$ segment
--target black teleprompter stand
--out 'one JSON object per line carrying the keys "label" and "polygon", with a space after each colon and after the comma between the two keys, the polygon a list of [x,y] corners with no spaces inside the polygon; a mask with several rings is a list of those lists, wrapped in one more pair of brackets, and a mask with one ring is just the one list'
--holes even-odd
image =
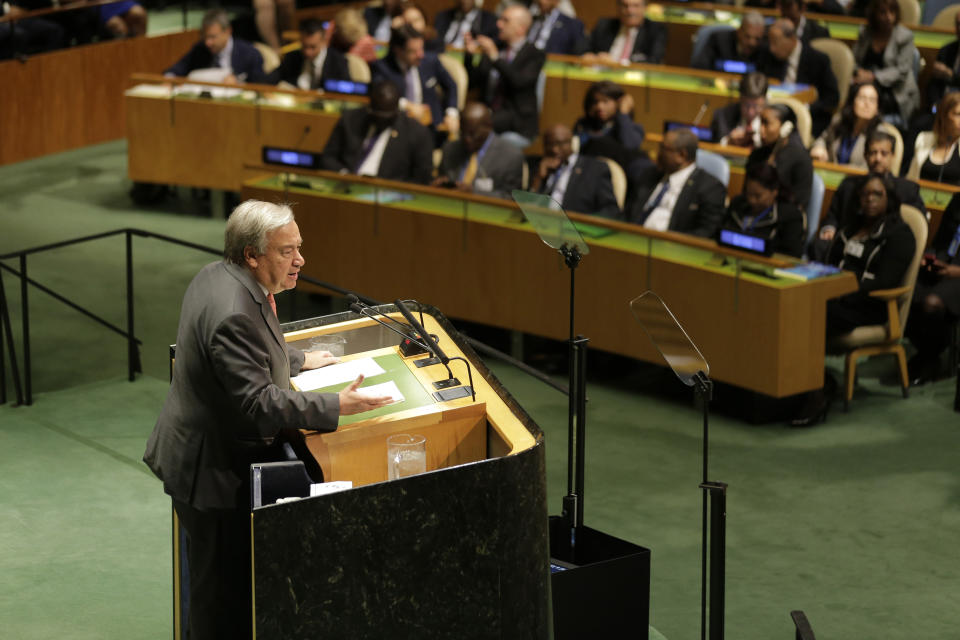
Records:
{"label": "black teleprompter stand", "polygon": [[579,232],[557,203],[544,195],[514,191],[513,196],[543,241],[561,254],[570,273],[568,357],[569,361],[568,462],[568,494],[563,498],[562,515],[550,517],[550,561],[554,640],[586,638],[634,638],[646,640],[648,636],[649,612],[650,550],[585,526],[584,519],[587,338],[575,334],[575,274],[581,260],[589,251]]}

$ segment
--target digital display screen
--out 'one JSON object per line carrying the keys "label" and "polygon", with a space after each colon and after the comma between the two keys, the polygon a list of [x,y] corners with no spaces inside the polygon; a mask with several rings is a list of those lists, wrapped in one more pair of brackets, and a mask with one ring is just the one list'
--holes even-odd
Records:
{"label": "digital display screen", "polygon": [[747,234],[741,233],[731,230],[722,230],[720,236],[720,244],[760,254],[766,254],[766,243],[765,239]]}
{"label": "digital display screen", "polygon": [[665,121],[664,126],[664,132],[670,131],[675,129],[684,128],[690,129],[697,137],[700,141],[709,142],[713,142],[713,136],[710,127],[698,126],[687,123],[672,121]]}
{"label": "digital display screen", "polygon": [[755,71],[756,67],[754,64],[742,61],[734,60],[715,60],[715,66],[716,70],[731,73],[744,74]]}
{"label": "digital display screen", "polygon": [[326,79],[323,84],[325,91],[347,94],[360,95],[367,95],[368,91],[368,84],[344,80]]}
{"label": "digital display screen", "polygon": [[320,159],[319,154],[309,152],[265,146],[262,150],[262,159],[265,164],[275,164],[293,167],[298,167],[314,169],[320,167]]}

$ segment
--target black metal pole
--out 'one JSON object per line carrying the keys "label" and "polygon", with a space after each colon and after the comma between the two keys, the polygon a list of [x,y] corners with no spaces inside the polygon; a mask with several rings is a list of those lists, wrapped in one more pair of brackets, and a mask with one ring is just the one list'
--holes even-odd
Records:
{"label": "black metal pole", "polygon": [[[2,274],[0,272],[0,328],[2,328],[4,334],[0,342],[5,341],[11,364],[11,373],[18,405],[23,405],[23,395],[16,356],[11,323],[9,313],[9,309],[6,297]],[[6,397],[4,392],[4,402]]]}
{"label": "black metal pole", "polygon": [[21,253],[20,258],[21,284],[22,328],[23,351],[24,365],[24,398],[26,406],[32,405],[32,392],[30,342],[29,335],[29,318],[28,295],[27,268],[27,256]]}
{"label": "black metal pole", "polygon": [[725,606],[725,535],[726,513],[726,484],[717,482],[707,484],[707,490],[710,494],[711,524],[710,567],[710,587],[709,640],[723,640],[724,636]]}
{"label": "black metal pole", "polygon": [[576,475],[575,490],[577,497],[576,526],[581,527],[584,521],[585,493],[585,445],[586,423],[586,368],[588,339],[582,336],[578,336],[574,343],[576,354],[577,373],[576,390],[573,396],[576,400]]}
{"label": "black metal pole", "polygon": [[131,382],[135,380],[135,374],[139,368],[139,361],[136,340],[134,336],[134,299],[132,257],[132,235],[129,231],[125,234],[126,254],[126,287],[127,309],[127,333],[128,355],[128,377]]}

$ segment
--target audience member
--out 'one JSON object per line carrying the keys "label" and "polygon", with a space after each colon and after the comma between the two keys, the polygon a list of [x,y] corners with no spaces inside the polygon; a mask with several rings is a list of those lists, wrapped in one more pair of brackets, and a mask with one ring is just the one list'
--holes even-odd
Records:
{"label": "audience member", "polygon": [[918,385],[938,379],[940,372],[940,356],[950,343],[952,330],[960,316],[960,227],[960,194],[954,194],[946,208],[928,253],[923,257],[915,289],[909,320],[905,332],[918,352],[907,362],[911,385]]}
{"label": "audience member", "polygon": [[[466,51],[465,64],[470,80],[470,86],[485,96],[485,102],[493,109],[494,130],[504,138],[521,148],[526,148],[537,134],[539,117],[536,90],[538,78],[545,60],[545,55],[525,40],[532,20],[527,8],[517,5],[512,5],[506,8],[498,20],[499,38],[504,47],[499,50],[495,40],[483,35],[472,36],[469,32],[464,37]],[[476,53],[482,54],[480,62],[475,67],[473,58]]]}
{"label": "audience member", "polygon": [[900,7],[897,0],[873,0],[867,12],[867,23],[854,46],[853,51],[857,66],[852,80],[857,83],[874,83],[878,85],[880,94],[880,110],[886,120],[903,130],[919,105],[919,92],[914,70],[918,53],[914,44],[912,31],[900,23]]}
{"label": "audience member", "polygon": [[664,24],[646,19],[645,15],[646,5],[645,0],[617,0],[618,18],[600,18],[590,34],[584,59],[585,64],[602,64],[611,66],[636,62],[661,63],[665,52],[667,40],[667,31]]}
{"label": "audience member", "polygon": [[766,162],[747,166],[743,192],[732,199],[721,227],[763,238],[772,251],[800,258],[804,248],[806,215],[789,197],[788,189],[781,185],[776,169]]}
{"label": "audience member", "polygon": [[348,64],[343,54],[338,50],[328,46],[323,23],[317,19],[309,18],[300,23],[300,48],[285,54],[279,67],[268,76],[267,82],[277,84],[282,82],[305,90],[314,89],[323,89],[325,80],[350,80]]}
{"label": "audience member", "polygon": [[[859,206],[859,195],[861,187],[868,176],[860,175],[851,175],[844,178],[836,190],[821,224],[818,235],[820,242],[815,241],[813,254],[816,259],[823,261],[826,256],[826,252],[838,229],[842,229],[849,225]],[[866,159],[869,175],[877,175],[892,181],[899,202],[915,207],[922,212],[926,212],[917,183],[891,174],[891,165],[896,147],[896,139],[888,133],[878,129],[869,136],[866,145]]]}
{"label": "audience member", "polygon": [[523,188],[522,182],[524,157],[522,151],[515,146],[503,140],[493,132],[493,117],[490,108],[480,102],[471,102],[466,105],[463,113],[460,139],[447,142],[444,146],[435,186],[449,186],[464,191],[508,199],[512,197],[512,191]]}
{"label": "audience member", "polygon": [[766,97],[768,81],[765,75],[759,72],[751,72],[741,78],[739,86],[739,100],[714,111],[710,127],[713,141],[723,145],[729,145],[745,147],[758,147],[762,145],[760,114],[767,104]]}
{"label": "audience member", "polygon": [[390,39],[393,18],[397,16],[401,11],[405,0],[382,0],[381,4],[377,6],[369,6],[364,9],[363,14],[364,20],[366,21],[368,33],[376,40],[382,42],[386,42]]}
{"label": "audience member", "polygon": [[824,161],[866,168],[865,143],[870,134],[879,126],[889,126],[882,122],[879,114],[878,103],[879,97],[876,87],[872,84],[854,84],[849,91],[846,102],[840,113],[834,116],[832,123],[815,142],[810,151],[810,155],[815,160]]}
{"label": "audience member", "polygon": [[367,26],[362,14],[358,9],[351,7],[346,7],[335,14],[329,37],[330,46],[346,54],[356,55],[367,63],[371,63],[377,59],[376,42],[367,30]]}
{"label": "audience member", "polygon": [[817,89],[817,99],[809,105],[812,122],[812,133],[814,137],[819,136],[829,123],[839,100],[839,93],[836,79],[830,65],[830,60],[827,55],[801,42],[791,21],[782,18],[775,21],[768,30],[768,48],[761,69],[767,76],[786,83],[810,84]]}
{"label": "audience member", "polygon": [[691,61],[691,67],[709,70],[723,70],[723,61],[738,61],[748,64],[747,71],[755,71],[759,65],[762,51],[761,45],[764,36],[765,24],[763,16],[754,10],[744,14],[739,27],[734,31],[715,31],[711,34],[697,58]]}
{"label": "audience member", "polygon": [[[388,55],[370,65],[372,80],[382,79],[394,83],[401,92],[400,108],[422,124],[434,127],[442,121],[450,132],[458,130],[459,116],[457,108],[457,85],[440,62],[436,54],[424,52],[424,37],[409,26],[402,26],[391,33]],[[443,103],[437,89],[443,92]]]}
{"label": "audience member", "polygon": [[546,130],[543,135],[544,155],[532,180],[530,191],[549,195],[566,210],[612,218],[619,218],[620,212],[613,189],[609,168],[603,161],[573,152],[572,144],[572,132],[566,125],[558,124]]}
{"label": "audience member", "polygon": [[[845,334],[859,326],[887,323],[886,302],[868,295],[872,291],[900,286],[915,251],[915,240],[910,228],[900,217],[900,204],[892,180],[870,175],[861,186],[859,208],[847,226],[839,231],[831,246],[828,257],[828,263],[854,273],[859,283],[858,291],[827,301],[827,337]],[[831,398],[824,388],[808,394],[799,413],[790,423],[794,426],[810,426],[825,419]]]}
{"label": "audience member", "polygon": [[935,105],[949,92],[960,91],[960,11],[957,11],[954,18],[955,32],[958,38],[945,45],[939,49],[926,86],[927,105]]}
{"label": "audience member", "polygon": [[796,32],[802,43],[807,44],[816,39],[823,38],[831,38],[828,29],[816,21],[810,21],[805,17],[806,4],[805,0],[778,0],[777,4],[779,8],[781,17],[790,20],[794,25]]}
{"label": "audience member", "polygon": [[253,45],[241,39],[232,37],[232,30],[227,13],[221,9],[212,9],[204,15],[201,26],[202,40],[194,45],[186,55],[164,72],[168,75],[184,77],[197,69],[218,68],[226,71],[225,82],[247,81],[257,82],[264,78],[262,57]]}
{"label": "audience member", "polygon": [[429,182],[432,174],[432,141],[429,129],[402,113],[399,108],[400,91],[394,83],[382,80],[371,84],[369,105],[344,112],[333,129],[322,156],[322,167],[327,170],[425,184]]}
{"label": "audience member", "polygon": [[564,14],[559,6],[560,0],[536,0],[533,4],[538,10],[528,34],[528,41],[538,49],[547,53],[574,55],[581,53],[585,43],[586,36],[584,23],[576,18]]}
{"label": "audience member", "polygon": [[124,1],[98,6],[99,17],[104,29],[116,38],[134,37],[145,35],[147,30],[147,13],[143,6],[131,0],[122,0]]}
{"label": "audience member", "polygon": [[476,38],[481,35],[496,41],[499,34],[496,15],[482,8],[482,0],[456,0],[452,8],[438,12],[435,17],[434,24],[436,31],[445,44],[456,47],[464,47],[464,36],[469,34]]}
{"label": "audience member", "polygon": [[[36,17],[0,23],[0,60],[14,57],[16,55],[30,55],[56,49],[63,46],[65,38],[64,30],[59,24],[40,17]],[[17,3],[0,3],[0,16],[19,17],[28,10]]]}
{"label": "audience member", "polygon": [[279,54],[281,50],[280,34],[286,30],[292,29],[296,20],[295,15],[296,9],[295,0],[253,0],[254,19],[261,41]]}
{"label": "audience member", "polygon": [[914,148],[914,155],[907,176],[911,178],[960,185],[960,118],[960,93],[954,92],[946,95],[939,104],[934,120],[932,132],[926,132],[918,136]]}
{"label": "audience member", "polygon": [[436,30],[427,23],[424,11],[418,4],[411,2],[407,2],[404,6],[400,14],[393,19],[393,28],[396,29],[405,26],[411,27],[415,31],[423,35],[424,41],[424,47],[425,51],[439,54],[444,52],[445,48],[444,42],[438,36]]}
{"label": "audience member", "polygon": [[796,201],[805,211],[809,202],[812,186],[812,177],[813,171],[812,162],[806,149],[796,130],[796,116],[790,108],[780,104],[773,104],[765,107],[761,113],[761,132],[762,146],[753,150],[749,155],[747,163],[766,162],[776,167],[782,184],[790,186]]}
{"label": "audience member", "polygon": [[620,165],[632,183],[652,164],[647,154],[640,149],[645,135],[643,127],[631,119],[634,103],[633,98],[614,82],[608,80],[604,80],[590,85],[584,98],[584,116],[577,120],[573,130],[579,141],[579,150],[583,155],[607,157],[615,161]]}
{"label": "audience member", "polygon": [[42,17],[43,20],[57,25],[61,28],[63,35],[63,46],[72,46],[92,43],[100,33],[101,29],[99,6],[88,6],[86,0],[16,0],[11,4],[25,11],[32,11],[46,9],[63,9],[58,12],[48,14]]}
{"label": "audience member", "polygon": [[727,189],[718,179],[695,165],[698,140],[695,134],[688,129],[676,129],[666,133],[659,147],[656,167],[649,170],[643,177],[628,207],[627,220],[658,231],[674,231],[709,238],[715,237],[724,216],[724,207]]}

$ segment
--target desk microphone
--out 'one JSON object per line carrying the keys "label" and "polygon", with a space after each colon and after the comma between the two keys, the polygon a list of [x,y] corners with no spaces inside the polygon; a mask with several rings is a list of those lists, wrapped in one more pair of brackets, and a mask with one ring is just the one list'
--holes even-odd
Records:
{"label": "desk microphone", "polygon": [[709,100],[705,99],[693,121],[693,126],[697,126],[705,114],[709,106]]}
{"label": "desk microphone", "polygon": [[[469,361],[459,356],[450,359],[443,351],[432,335],[428,333],[407,307],[403,300],[397,299],[394,304],[408,322],[425,342],[429,345],[430,350],[434,357],[432,362],[427,359],[416,361],[418,367],[427,366],[438,362],[444,365],[448,373],[448,380],[434,382],[434,387],[440,390],[433,395],[438,400],[445,401],[465,397],[469,395],[476,401],[476,396],[472,380],[472,373]],[[468,387],[461,387],[460,381],[454,377],[449,365],[450,360],[460,360],[464,362],[467,368],[469,383]]]}
{"label": "desk microphone", "polygon": [[[309,124],[304,126],[303,131],[299,139],[293,148],[293,151],[298,154],[306,138],[311,131],[311,127]],[[284,186],[284,202],[289,202],[289,188],[291,180],[290,173],[289,171]]]}
{"label": "desk microphone", "polygon": [[351,301],[350,310],[357,314],[373,320],[379,324],[396,333],[401,336],[402,340],[399,346],[401,353],[406,357],[422,354],[430,353],[429,347],[412,335],[400,330],[376,317],[377,313],[399,325],[405,329],[414,329],[368,306],[364,306],[355,295],[351,294],[346,297]]}

